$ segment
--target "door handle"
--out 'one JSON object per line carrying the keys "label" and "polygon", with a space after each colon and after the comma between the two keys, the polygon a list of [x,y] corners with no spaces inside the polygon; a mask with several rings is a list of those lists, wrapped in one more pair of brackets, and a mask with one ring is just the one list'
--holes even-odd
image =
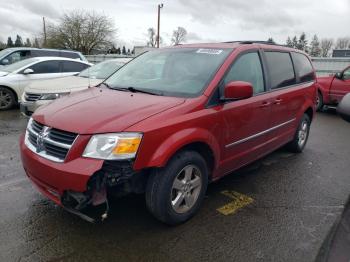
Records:
{"label": "door handle", "polygon": [[265,101],[258,107],[263,108],[265,108],[271,105],[271,103],[267,101]]}
{"label": "door handle", "polygon": [[276,99],[275,98],[274,104],[278,104],[276,105],[282,104],[280,103],[284,100],[282,99],[278,99],[280,98]]}

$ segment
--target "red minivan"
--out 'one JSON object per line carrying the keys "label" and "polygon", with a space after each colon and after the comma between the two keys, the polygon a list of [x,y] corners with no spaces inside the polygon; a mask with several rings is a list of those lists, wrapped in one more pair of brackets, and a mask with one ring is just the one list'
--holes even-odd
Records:
{"label": "red minivan", "polygon": [[43,194],[68,210],[90,221],[106,218],[108,210],[108,196],[130,193],[144,193],[148,209],[159,220],[168,224],[176,224],[186,221],[197,212],[204,198],[208,184],[260,158],[286,144],[294,152],[302,152],[308,139],[311,121],[315,112],[316,95],[315,72],[308,56],[300,51],[282,46],[247,41],[225,43],[184,45],[147,52],[136,58],[117,71],[98,86],[60,98],[35,112],[29,122],[25,133],[19,141],[23,165],[28,176]]}

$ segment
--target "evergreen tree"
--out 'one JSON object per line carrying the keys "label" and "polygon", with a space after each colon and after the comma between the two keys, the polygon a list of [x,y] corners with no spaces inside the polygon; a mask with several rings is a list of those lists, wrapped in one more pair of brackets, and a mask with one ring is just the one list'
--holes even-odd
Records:
{"label": "evergreen tree", "polygon": [[286,46],[293,48],[293,46],[294,48],[293,43],[290,37],[288,36],[286,43]]}
{"label": "evergreen tree", "polygon": [[30,39],[28,37],[26,40],[25,46],[27,47],[31,47],[32,46],[31,43]]}
{"label": "evergreen tree", "polygon": [[21,36],[18,35],[16,36],[15,47],[22,47],[23,46],[23,42]]}
{"label": "evergreen tree", "polygon": [[293,48],[297,48],[298,46],[298,41],[296,36],[294,36],[292,42],[292,46]]}
{"label": "evergreen tree", "polygon": [[11,37],[8,37],[7,44],[7,48],[13,47],[14,45]]}
{"label": "evergreen tree", "polygon": [[121,55],[119,54],[121,54],[121,50],[120,47],[118,47],[116,53],[117,54]]}
{"label": "evergreen tree", "polygon": [[267,41],[269,43],[275,44],[275,42],[272,37],[269,37]]}
{"label": "evergreen tree", "polygon": [[33,47],[37,48],[41,47],[40,46],[38,38],[35,38],[34,40]]}
{"label": "evergreen tree", "polygon": [[129,48],[127,51],[128,56],[129,55],[131,54],[131,53]]}
{"label": "evergreen tree", "polygon": [[310,47],[310,55],[313,57],[319,57],[321,55],[321,51],[320,44],[319,40],[316,34],[315,34],[311,42]]}
{"label": "evergreen tree", "polygon": [[122,48],[122,54],[125,55],[126,55],[126,49],[124,45]]}
{"label": "evergreen tree", "polygon": [[308,44],[306,38],[306,34],[303,32],[300,36],[298,41],[297,48],[298,49],[303,51],[308,52]]}

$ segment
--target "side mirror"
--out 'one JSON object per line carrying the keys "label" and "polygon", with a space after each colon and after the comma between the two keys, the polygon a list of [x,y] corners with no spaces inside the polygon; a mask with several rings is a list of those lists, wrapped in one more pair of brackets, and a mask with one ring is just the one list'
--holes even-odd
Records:
{"label": "side mirror", "polygon": [[29,74],[33,74],[34,72],[34,70],[30,68],[28,68],[24,70],[23,73],[23,74],[28,75]]}
{"label": "side mirror", "polygon": [[232,81],[225,85],[224,92],[222,99],[223,100],[240,100],[249,98],[253,96],[253,87],[251,83],[242,81]]}
{"label": "side mirror", "polygon": [[1,62],[2,65],[8,65],[9,64],[9,60],[7,59],[3,59]]}
{"label": "side mirror", "polygon": [[343,76],[342,72],[337,72],[335,75],[336,78],[342,80]]}
{"label": "side mirror", "polygon": [[350,122],[350,93],[343,97],[343,98],[339,104],[337,108],[337,111],[338,113],[345,121]]}

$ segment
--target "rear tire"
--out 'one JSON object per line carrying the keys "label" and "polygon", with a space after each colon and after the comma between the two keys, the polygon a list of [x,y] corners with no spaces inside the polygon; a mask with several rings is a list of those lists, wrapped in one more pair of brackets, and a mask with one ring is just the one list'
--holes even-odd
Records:
{"label": "rear tire", "polygon": [[306,114],[304,114],[299,124],[293,139],[288,145],[287,143],[287,148],[292,152],[297,153],[301,153],[305,147],[306,144],[308,140],[310,129],[311,122],[310,117]]}
{"label": "rear tire", "polygon": [[6,87],[0,87],[0,110],[7,110],[12,108],[16,105],[17,101],[16,100],[16,96],[13,91]]}
{"label": "rear tire", "polygon": [[316,109],[316,111],[320,112],[320,110],[321,112],[324,106],[323,100],[323,96],[321,92],[319,90],[317,93]]}
{"label": "rear tire", "polygon": [[164,168],[155,169],[152,171],[147,183],[146,190],[146,204],[150,212],[159,220],[170,225],[174,225],[182,223],[190,219],[198,210],[204,198],[208,182],[208,171],[207,164],[201,155],[195,151],[181,151],[174,156]]}

